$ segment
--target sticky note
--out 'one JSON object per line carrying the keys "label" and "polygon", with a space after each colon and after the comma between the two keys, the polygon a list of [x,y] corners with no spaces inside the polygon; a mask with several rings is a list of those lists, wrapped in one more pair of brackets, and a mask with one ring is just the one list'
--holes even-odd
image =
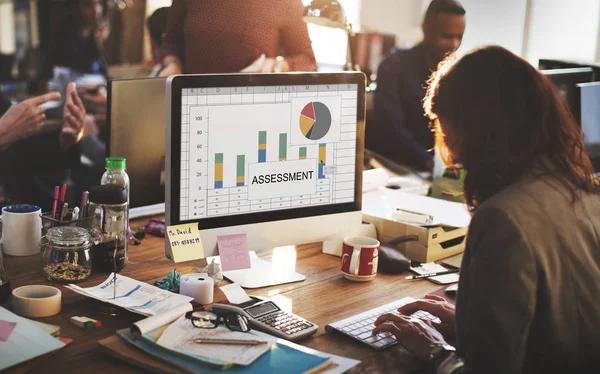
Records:
{"label": "sticky note", "polygon": [[221,290],[225,295],[228,301],[233,304],[239,304],[247,302],[252,300],[246,293],[240,285],[233,283],[228,285],[220,287]]}
{"label": "sticky note", "polygon": [[199,232],[197,223],[193,223],[189,224],[186,224],[174,226],[169,226],[166,231],[168,239],[170,243],[171,251],[171,255],[174,262],[180,262],[201,259],[205,257],[202,243]]}
{"label": "sticky note", "polygon": [[15,328],[17,323],[15,322],[9,322],[1,320],[0,321],[0,342],[6,342],[9,338],[12,332]]}
{"label": "sticky note", "polygon": [[249,255],[247,238],[246,234],[237,234],[233,235],[219,236],[217,238],[222,271],[236,270],[243,269],[247,269],[251,267],[251,263]]}

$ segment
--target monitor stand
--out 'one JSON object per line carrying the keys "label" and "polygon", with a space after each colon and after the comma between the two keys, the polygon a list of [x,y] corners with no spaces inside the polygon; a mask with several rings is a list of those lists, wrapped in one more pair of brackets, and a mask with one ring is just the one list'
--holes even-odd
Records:
{"label": "monitor stand", "polygon": [[[255,251],[250,251],[249,255],[251,262],[251,268],[238,270],[224,271],[222,273],[224,277],[244,288],[249,288],[249,289],[266,287],[276,285],[301,281],[306,280],[305,276],[296,272],[292,269],[276,265],[273,263],[259,258]],[[220,264],[220,256],[212,256],[205,258],[209,264],[214,260],[216,264]]]}

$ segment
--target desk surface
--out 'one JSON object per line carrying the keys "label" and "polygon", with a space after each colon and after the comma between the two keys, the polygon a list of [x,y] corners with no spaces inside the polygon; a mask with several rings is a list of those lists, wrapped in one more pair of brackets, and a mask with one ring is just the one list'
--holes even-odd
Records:
{"label": "desk surface", "polygon": [[[321,243],[296,246],[296,271],[308,276],[305,281],[248,291],[254,295],[274,297],[278,303],[290,305],[293,312],[319,325],[319,330],[313,337],[303,340],[300,344],[323,351],[363,361],[350,373],[372,373],[409,372],[418,367],[418,362],[397,345],[380,352],[339,335],[326,333],[324,329],[326,324],[358,313],[365,310],[408,296],[418,298],[441,287],[425,280],[409,281],[404,279],[404,275],[394,276],[380,274],[371,282],[357,283],[346,280],[339,272],[340,258],[321,253]],[[32,372],[56,372],[56,368],[65,373],[86,371],[91,372],[109,371],[113,374],[124,372],[137,372],[141,371],[99,351],[97,341],[114,334],[117,329],[125,328],[143,317],[126,311],[116,317],[103,316],[98,310],[96,301],[77,294],[57,284],[63,294],[62,312],[55,316],[37,320],[61,326],[61,336],[73,339],[73,343],[51,356],[38,359]],[[175,266],[179,272],[188,273],[195,267],[205,262],[197,261],[175,264],[164,258],[164,239],[148,236],[140,246],[129,246],[129,262],[121,274],[150,283],[163,277]],[[30,284],[50,284],[42,275],[41,255],[27,257],[5,256],[6,269],[13,288]],[[92,330],[83,330],[68,322],[70,317],[84,315],[103,322],[103,327]],[[78,284],[83,287],[98,285],[108,274],[94,274],[87,280]],[[215,292],[215,301],[225,301],[223,293],[217,288]],[[267,251],[259,256],[270,260],[272,253]]]}

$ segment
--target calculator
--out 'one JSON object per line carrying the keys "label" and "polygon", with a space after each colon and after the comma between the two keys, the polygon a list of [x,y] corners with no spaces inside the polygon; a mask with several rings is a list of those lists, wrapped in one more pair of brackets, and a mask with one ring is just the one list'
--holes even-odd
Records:
{"label": "calculator", "polygon": [[268,300],[264,300],[251,296],[252,300],[242,304],[228,304],[214,303],[212,307],[213,312],[219,314],[219,313],[236,312],[247,317],[251,326],[257,330],[291,341],[295,341],[307,337],[316,333],[318,326],[294,314],[283,311],[272,301]]}

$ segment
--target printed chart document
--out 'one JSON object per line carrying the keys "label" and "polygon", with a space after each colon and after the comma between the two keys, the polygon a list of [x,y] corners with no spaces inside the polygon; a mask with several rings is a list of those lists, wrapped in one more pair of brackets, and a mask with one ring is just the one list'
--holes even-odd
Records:
{"label": "printed chart document", "polygon": [[[191,321],[182,316],[165,330],[156,343],[162,346],[177,351],[195,355],[217,361],[241,365],[249,365],[260,356],[270,350],[277,340],[277,338],[264,334],[258,335],[255,331],[245,332],[240,332],[232,331],[223,326],[212,329],[205,329],[192,327]],[[252,345],[197,344],[192,340],[201,338],[248,340],[266,340],[268,344]]]}
{"label": "printed chart document", "polygon": [[0,341],[0,371],[20,363],[64,347],[64,343],[48,334],[36,326],[26,319],[18,316],[5,309],[0,306],[0,321],[13,325],[13,328],[6,337],[6,341]]}
{"label": "printed chart document", "polygon": [[173,293],[131,278],[117,274],[116,279],[116,298],[114,298],[113,280],[113,273],[107,279],[98,286],[87,288],[82,288],[73,284],[67,285],[66,287],[80,294],[124,308],[135,313],[147,316],[151,316],[167,312],[182,305],[189,303],[194,298]]}

